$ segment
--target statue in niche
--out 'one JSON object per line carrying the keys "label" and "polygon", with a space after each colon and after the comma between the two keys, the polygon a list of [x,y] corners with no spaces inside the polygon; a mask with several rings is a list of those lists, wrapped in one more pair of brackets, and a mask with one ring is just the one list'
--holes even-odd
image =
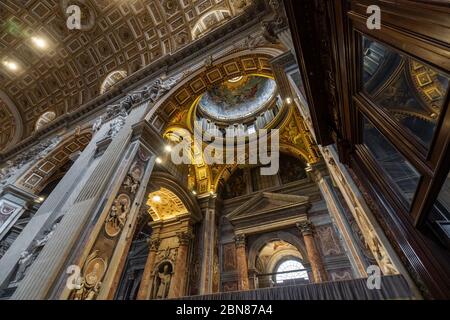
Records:
{"label": "statue in niche", "polygon": [[164,262],[158,267],[157,272],[155,275],[154,289],[154,293],[153,298],[156,299],[164,299],[168,297],[169,290],[172,277],[172,264],[169,262]]}

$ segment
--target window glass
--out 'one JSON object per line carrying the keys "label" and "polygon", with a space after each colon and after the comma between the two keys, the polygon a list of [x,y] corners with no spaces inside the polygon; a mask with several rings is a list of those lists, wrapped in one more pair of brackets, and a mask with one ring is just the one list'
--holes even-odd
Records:
{"label": "window glass", "polygon": [[434,205],[433,209],[430,216],[432,223],[433,227],[437,229],[440,237],[446,244],[450,246],[450,174],[447,174],[447,178],[442,186]]}
{"label": "window glass", "polygon": [[[304,279],[308,280],[308,276],[307,272],[304,267],[299,261],[295,260],[288,260],[283,262],[282,262],[277,269],[276,281],[277,283],[281,283],[286,280],[297,279]],[[297,271],[299,270],[304,270],[302,271]],[[295,271],[293,272],[288,272],[290,271]]]}
{"label": "window glass", "polygon": [[437,120],[442,112],[449,85],[449,76],[438,70],[400,53],[382,44],[362,36],[362,88],[377,106],[385,111],[404,128],[410,132],[426,147],[430,146],[436,128]]}
{"label": "window glass", "polygon": [[363,142],[369,149],[376,161],[390,181],[392,181],[405,200],[410,204],[411,203],[419,183],[420,176],[418,172],[388,140],[375,128],[371,122],[364,118]]}

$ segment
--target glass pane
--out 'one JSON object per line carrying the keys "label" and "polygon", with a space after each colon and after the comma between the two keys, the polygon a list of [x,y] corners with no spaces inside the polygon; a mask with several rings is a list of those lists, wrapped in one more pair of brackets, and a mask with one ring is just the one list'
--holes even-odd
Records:
{"label": "glass pane", "polygon": [[[281,263],[277,269],[276,281],[277,283],[281,283],[286,280],[297,279],[308,279],[308,275],[307,272],[304,267],[299,261],[295,260],[288,260],[286,261]],[[301,271],[298,270],[303,270]]]}
{"label": "glass pane", "polygon": [[441,188],[441,189],[435,202],[434,207],[431,211],[429,218],[432,222],[432,226],[437,232],[437,234],[443,243],[450,247],[450,173],[448,173],[445,181]]}
{"label": "glass pane", "polygon": [[400,53],[377,42],[362,36],[362,74],[362,85],[364,92],[368,94],[375,104],[387,112],[399,123],[416,137],[426,147],[430,147],[438,119],[442,111],[449,85],[449,76],[438,70],[430,67],[418,61]]}
{"label": "glass pane", "polygon": [[409,204],[411,203],[418,185],[420,176],[418,172],[386,138],[375,128],[371,122],[364,118],[364,122],[363,141],[373,155],[378,164],[391,181],[398,187],[398,190]]}
{"label": "glass pane", "polygon": [[447,215],[447,220],[450,220],[450,174],[448,174],[446,179],[442,187],[437,200],[439,204],[446,213]]}

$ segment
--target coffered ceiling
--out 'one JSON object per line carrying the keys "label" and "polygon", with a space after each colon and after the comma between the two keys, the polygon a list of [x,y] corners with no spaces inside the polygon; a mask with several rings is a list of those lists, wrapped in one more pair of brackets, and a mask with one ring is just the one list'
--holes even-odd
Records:
{"label": "coffered ceiling", "polygon": [[[35,128],[36,120],[47,111],[54,111],[57,117],[74,110],[99,95],[102,83],[111,72],[118,70],[124,71],[129,75],[144,67],[162,56],[174,52],[192,41],[192,30],[201,23],[203,29],[209,25],[212,29],[220,24],[219,17],[229,17],[223,14],[209,14],[216,10],[229,11],[231,17],[236,16],[250,4],[252,0],[1,0],[0,5],[0,88],[12,101],[21,115],[24,131],[21,138],[29,136]],[[5,103],[1,103],[0,122],[2,126],[0,149],[5,148],[14,134],[13,118]],[[81,8],[82,20],[82,30],[68,30],[66,8],[74,4]],[[32,41],[33,37],[46,40],[46,48],[41,48]],[[11,61],[15,63],[14,68],[7,68]]]}

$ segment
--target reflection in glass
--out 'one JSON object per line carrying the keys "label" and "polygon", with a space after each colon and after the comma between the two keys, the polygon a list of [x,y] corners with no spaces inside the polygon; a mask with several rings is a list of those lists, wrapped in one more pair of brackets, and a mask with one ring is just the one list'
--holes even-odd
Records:
{"label": "reflection in glass", "polygon": [[425,65],[377,42],[362,36],[362,83],[364,91],[368,94],[374,103],[388,113],[399,123],[416,137],[426,148],[430,146],[439,116],[442,111],[449,85],[449,76],[435,69]]}
{"label": "reflection in glass", "polygon": [[399,191],[405,199],[410,205],[418,185],[420,176],[417,171],[372,124],[368,120],[364,118],[364,124],[363,139],[364,143],[371,152],[378,164],[391,181],[397,186]]}
{"label": "reflection in glass", "polygon": [[440,238],[443,243],[450,247],[450,173],[448,173],[445,181],[442,186],[437,198],[431,211],[429,218],[431,220],[433,229],[437,232],[438,237]]}

